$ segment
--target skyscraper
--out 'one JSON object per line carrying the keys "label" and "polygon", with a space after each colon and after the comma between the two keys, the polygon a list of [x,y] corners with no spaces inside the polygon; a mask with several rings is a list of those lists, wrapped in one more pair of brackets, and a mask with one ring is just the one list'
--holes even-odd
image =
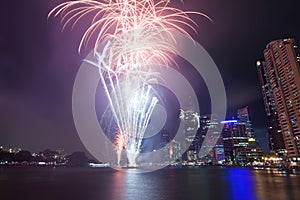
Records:
{"label": "skyscraper", "polygon": [[271,95],[270,99],[265,100],[266,109],[271,108],[278,120],[282,133],[283,139],[287,153],[290,158],[300,157],[300,69],[299,65],[300,59],[300,52],[299,48],[295,43],[294,39],[286,39],[273,41],[269,43],[264,51],[265,65],[260,62],[256,62],[259,70],[261,81],[264,77],[268,86],[264,92],[272,92],[269,94],[264,94],[264,97]]}
{"label": "skyscraper", "polygon": [[238,118],[240,123],[244,123],[245,125],[246,130],[246,134],[249,136],[247,137],[254,138],[254,134],[251,121],[250,122],[249,113],[248,106],[238,109],[237,114],[237,118]]}
{"label": "skyscraper", "polygon": [[186,143],[184,148],[187,148],[187,150],[183,155],[183,159],[189,161],[195,161],[198,159],[199,147],[198,142],[199,144],[199,139],[196,134],[199,127],[199,118],[198,113],[192,110],[181,110],[180,117],[181,120],[183,120],[185,129],[185,137]]}
{"label": "skyscraper", "polygon": [[246,127],[244,123],[241,123],[236,120],[227,120],[220,123],[224,124],[222,132],[223,141],[224,147],[225,157],[227,161],[234,161],[235,157],[235,150],[239,148],[244,148],[248,146],[248,140],[249,138],[246,132]]}
{"label": "skyscraper", "polygon": [[270,81],[266,72],[266,64],[264,60],[258,60],[256,64],[260,81],[262,92],[265,108],[265,109],[267,116],[267,124],[268,136],[270,152],[278,154],[279,156],[283,156],[285,153],[285,148],[281,127],[279,123],[278,116],[278,112],[276,108],[273,92],[271,88],[271,86]]}
{"label": "skyscraper", "polygon": [[199,159],[204,162],[210,161],[213,163],[222,163],[224,160],[224,148],[221,134],[220,133],[221,124],[219,120],[217,115],[211,114],[209,115],[201,115],[200,118],[200,126],[198,130],[197,135],[199,135],[199,144],[201,148]]}

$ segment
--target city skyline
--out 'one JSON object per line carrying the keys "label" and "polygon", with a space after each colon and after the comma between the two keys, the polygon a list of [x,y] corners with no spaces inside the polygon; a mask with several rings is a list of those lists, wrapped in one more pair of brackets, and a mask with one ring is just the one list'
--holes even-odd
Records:
{"label": "city skyline", "polygon": [[[4,26],[0,33],[1,59],[0,88],[3,92],[0,98],[0,141],[10,146],[17,146],[31,150],[43,149],[42,147],[52,148],[64,146],[69,152],[84,149],[77,135],[72,118],[71,103],[72,88],[75,76],[81,62],[88,50],[79,55],[76,51],[77,43],[79,36],[78,31],[65,30],[62,34],[59,24],[59,20],[47,19],[47,15],[51,8],[62,1],[56,1],[47,3],[30,1],[21,3],[20,8],[16,8],[11,2],[5,2],[1,16]],[[255,64],[256,60],[263,57],[263,50],[269,41],[292,37],[299,43],[300,30],[296,28],[296,19],[293,15],[293,8],[296,12],[296,1],[287,1],[290,3],[282,3],[272,2],[271,6],[267,3],[245,2],[231,1],[233,2],[203,1],[199,2],[188,0],[182,6],[180,1],[174,1],[174,6],[180,6],[184,9],[192,9],[203,12],[213,19],[213,23],[201,18],[194,18],[199,24],[198,30],[199,34],[196,39],[210,54],[221,72],[227,92],[228,110],[228,117],[233,116],[237,109],[248,105],[256,136],[262,141],[266,132],[266,117]],[[285,9],[289,9],[285,12],[278,12]]]}

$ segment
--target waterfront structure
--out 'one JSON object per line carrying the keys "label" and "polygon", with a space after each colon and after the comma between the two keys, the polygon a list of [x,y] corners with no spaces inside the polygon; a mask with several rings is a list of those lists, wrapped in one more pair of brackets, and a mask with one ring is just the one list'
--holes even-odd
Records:
{"label": "waterfront structure", "polygon": [[221,134],[223,139],[224,149],[225,158],[227,162],[231,161],[234,162],[235,160],[236,153],[236,149],[239,149],[244,148],[248,146],[248,140],[249,138],[246,132],[246,127],[244,123],[237,122],[239,121],[237,120],[229,120],[220,122],[224,125],[222,130],[222,134]]}
{"label": "waterfront structure", "polygon": [[270,153],[272,154],[276,154],[279,156],[285,156],[286,152],[283,138],[281,126],[278,119],[278,112],[275,104],[274,95],[271,86],[270,80],[266,71],[266,64],[264,60],[258,60],[256,64],[257,66],[258,73],[261,86],[263,99],[265,107],[265,109],[267,117],[267,127]]}
{"label": "waterfront structure", "polygon": [[174,139],[170,142],[170,143],[168,151],[169,153],[170,159],[171,161],[175,161],[180,160],[182,156],[181,153],[181,147],[180,142],[179,142]]}
{"label": "waterfront structure", "polygon": [[238,163],[252,163],[256,161],[261,162],[264,154],[263,153],[263,149],[260,147],[259,147],[254,138],[249,138],[248,141],[248,145],[245,147],[236,148],[235,151],[235,161]]}
{"label": "waterfront structure", "polygon": [[160,146],[163,147],[170,143],[170,136],[169,132],[165,129],[163,129],[160,133]]}
{"label": "waterfront structure", "polygon": [[172,154],[171,143],[170,145],[171,140],[169,132],[165,129],[163,129],[160,133],[160,148],[162,148],[164,153],[163,154],[163,160],[168,161],[172,160]]}
{"label": "waterfront structure", "polygon": [[269,43],[264,51],[265,67],[260,67],[264,65],[258,61],[257,64],[259,70],[263,69],[264,78],[269,85],[269,89],[272,93],[273,102],[266,100],[265,103],[274,104],[274,114],[278,121],[281,128],[284,144],[288,157],[294,159],[300,156],[300,69],[299,65],[300,59],[300,51],[293,38],[278,40]]}
{"label": "waterfront structure", "polygon": [[197,161],[198,157],[199,150],[199,138],[196,133],[199,127],[199,114],[192,110],[185,110],[187,111],[181,110],[180,117],[181,121],[182,119],[184,124],[185,130],[185,134],[186,146],[187,150],[183,155],[183,160],[189,161],[189,162],[193,161],[193,162]]}
{"label": "waterfront structure", "polygon": [[[199,155],[199,160],[202,162],[206,163],[210,163],[210,162],[214,164],[222,163],[225,161],[224,152],[224,148],[221,134],[220,133],[220,128],[221,124],[219,120],[217,115],[211,114],[209,115],[201,115],[200,118],[200,126],[198,130],[197,134],[199,138],[199,145],[201,148],[201,152],[205,152],[205,155]],[[210,130],[211,134],[207,134],[208,130]]]}

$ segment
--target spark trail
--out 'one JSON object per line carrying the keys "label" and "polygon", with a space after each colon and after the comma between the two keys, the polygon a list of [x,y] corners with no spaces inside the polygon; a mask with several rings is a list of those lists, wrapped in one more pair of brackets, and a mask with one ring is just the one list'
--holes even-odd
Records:
{"label": "spark trail", "polygon": [[[154,65],[161,65],[168,66],[173,60],[171,55],[176,54],[176,50],[172,44],[176,42],[171,31],[177,30],[192,39],[188,30],[195,31],[195,27],[196,23],[189,17],[189,14],[195,14],[204,16],[210,20],[208,16],[198,12],[189,12],[174,8],[169,7],[169,1],[159,0],[104,0],[101,2],[93,0],[76,0],[63,3],[55,7],[48,15],[60,16],[63,24],[63,29],[70,25],[73,27],[81,20],[85,17],[90,17],[91,21],[83,35],[78,48],[79,51],[90,42],[93,42],[94,55],[96,61],[86,60],[91,64],[98,68],[100,79],[105,90],[114,119],[118,127],[118,132],[123,135],[117,135],[117,140],[122,140],[130,166],[136,166],[136,160],[141,150],[141,143],[152,113],[154,108],[158,101],[158,97],[155,96],[156,92],[152,89],[151,84],[156,83],[161,76],[150,67]],[[118,156],[118,165],[120,160]]]}

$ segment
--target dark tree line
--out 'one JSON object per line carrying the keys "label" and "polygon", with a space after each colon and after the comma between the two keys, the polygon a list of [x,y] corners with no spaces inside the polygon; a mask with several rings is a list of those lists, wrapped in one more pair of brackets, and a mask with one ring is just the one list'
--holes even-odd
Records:
{"label": "dark tree line", "polygon": [[14,162],[22,162],[26,161],[28,162],[33,161],[33,158],[30,152],[28,151],[22,150],[16,153],[12,153],[5,151],[0,151],[0,161],[5,162],[3,161]]}
{"label": "dark tree line", "polygon": [[1,150],[0,151],[0,162],[17,163],[21,163],[26,162],[30,163],[31,162],[51,162],[62,163],[67,166],[74,167],[83,167],[87,166],[90,161],[86,156],[84,152],[75,152],[70,155],[64,157],[60,156],[54,156],[57,155],[57,152],[47,149],[38,153],[35,157],[34,155],[33,157],[31,152],[26,150],[22,150],[16,153],[11,153],[7,151]]}

